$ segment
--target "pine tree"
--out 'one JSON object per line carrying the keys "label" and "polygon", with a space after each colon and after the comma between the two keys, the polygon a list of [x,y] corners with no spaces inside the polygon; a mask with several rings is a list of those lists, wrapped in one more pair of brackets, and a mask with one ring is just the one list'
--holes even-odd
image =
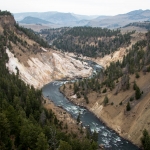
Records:
{"label": "pine tree", "polygon": [[134,81],[133,89],[136,90],[137,86],[136,82]]}
{"label": "pine tree", "polygon": [[106,105],[107,104],[109,100],[107,96],[105,96],[103,103],[105,107]]}
{"label": "pine tree", "polygon": [[130,111],[131,110],[130,103],[128,101],[126,108],[127,111]]}
{"label": "pine tree", "polygon": [[135,76],[137,78],[139,78],[140,77],[138,73],[138,71]]}
{"label": "pine tree", "polygon": [[135,93],[135,97],[137,100],[140,99],[141,95],[141,92],[138,86],[137,85]]}

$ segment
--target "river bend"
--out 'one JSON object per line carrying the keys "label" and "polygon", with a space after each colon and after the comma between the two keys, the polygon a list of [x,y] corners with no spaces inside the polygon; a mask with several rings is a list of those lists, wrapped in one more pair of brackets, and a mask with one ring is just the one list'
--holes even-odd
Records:
{"label": "river bend", "polygon": [[[64,84],[64,83],[68,81],[54,81],[44,86],[42,90],[43,96],[50,99],[56,106],[62,106],[62,108],[72,115],[72,117],[76,119],[79,113],[81,114],[80,117],[81,122],[82,120],[83,126],[89,126],[90,130],[93,131],[95,131],[94,130],[98,132],[98,143],[100,144],[104,144],[106,148],[106,149],[115,150],[138,150],[138,147],[137,147],[130,142],[122,138],[115,132],[109,128],[104,125],[95,115],[88,110],[79,106],[77,106],[67,99],[59,90],[60,86]],[[97,65],[94,67],[98,67]]]}

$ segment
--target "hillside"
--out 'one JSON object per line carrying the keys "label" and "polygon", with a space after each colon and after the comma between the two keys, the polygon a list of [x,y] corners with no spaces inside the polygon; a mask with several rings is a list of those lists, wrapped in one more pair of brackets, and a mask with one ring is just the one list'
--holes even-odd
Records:
{"label": "hillside", "polygon": [[120,60],[119,59],[120,55],[118,58],[114,59],[113,58],[115,54],[109,58],[110,57],[106,56],[100,61],[107,59],[105,57],[110,60],[104,70],[96,75],[90,79],[84,79],[80,81],[73,84],[69,84],[65,85],[65,89],[62,87],[61,89],[70,100],[75,103],[83,106],[87,108],[103,121],[111,128],[118,132],[122,136],[130,140],[137,145],[141,145],[141,140],[143,130],[146,129],[150,133],[149,123],[150,121],[149,117],[150,109],[150,98],[149,100],[150,92],[149,88],[150,76],[149,74],[150,70],[150,46],[149,48],[150,40],[150,32],[149,32],[143,36],[143,40],[141,36],[140,36],[139,40],[133,44],[130,48],[128,48]]}
{"label": "hillside", "polygon": [[[94,57],[104,57],[104,55],[112,53],[117,50],[121,47],[126,47],[129,45],[130,45],[131,36],[134,32],[134,31],[122,34],[120,30],[111,30],[106,28],[102,29],[103,28],[81,27],[73,27],[75,28],[70,28],[70,30],[68,30],[53,42],[53,44],[56,48],[66,52],[71,52],[79,54],[82,54],[83,56]],[[47,38],[48,40],[48,36],[47,34]]]}
{"label": "hillside", "polygon": [[[92,134],[89,139],[85,137],[86,133],[79,134],[78,126],[75,122],[73,127],[69,126],[68,122],[64,122],[58,118],[61,112],[65,113],[66,119],[69,119],[67,112],[57,108],[57,112],[55,106],[51,106],[49,109],[49,105],[45,105],[46,101],[42,96],[41,90],[36,88],[42,87],[44,83],[45,84],[49,82],[44,75],[46,74],[46,70],[43,68],[46,67],[49,69],[47,74],[52,77],[50,68],[51,58],[55,62],[60,66],[59,63],[61,60],[61,55],[56,53],[52,51],[52,55],[58,58],[55,60],[50,57],[46,60],[46,56],[51,52],[46,52],[46,48],[51,51],[46,43],[41,38],[31,31],[18,26],[10,12],[5,11],[1,11],[0,14],[0,82],[0,150],[9,150],[11,149],[16,150],[20,149],[25,150],[40,150],[55,149],[57,148],[62,149],[63,147],[74,150],[76,149],[81,150],[83,149],[96,150],[98,146],[94,139]],[[38,85],[33,83],[35,78],[42,77],[45,82]],[[75,67],[79,66],[79,70],[82,70],[83,64],[79,61],[76,61]],[[44,54],[43,61],[48,61],[45,65],[40,59]],[[69,63],[71,63],[73,69],[73,59],[71,59]],[[36,65],[41,65],[40,68],[36,69]],[[45,49],[41,46],[45,45]],[[57,68],[55,68],[55,72],[57,72]],[[56,114],[51,110],[55,110]],[[86,75],[87,70],[84,70]],[[40,79],[36,81],[41,82]],[[42,42],[42,45],[38,44]],[[33,68],[30,70],[31,66]],[[77,72],[77,69],[74,71]],[[32,40],[35,39],[36,41]],[[25,82],[21,81],[24,80]]]}
{"label": "hillside", "polygon": [[125,27],[131,27],[131,26],[144,28],[148,30],[150,30],[150,21],[146,21],[142,22],[134,22],[126,25]]}

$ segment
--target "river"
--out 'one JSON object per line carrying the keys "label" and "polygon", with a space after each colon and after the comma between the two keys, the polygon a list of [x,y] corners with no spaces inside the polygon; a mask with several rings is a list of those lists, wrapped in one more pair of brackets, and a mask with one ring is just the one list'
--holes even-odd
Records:
{"label": "river", "polygon": [[[68,81],[55,81],[46,85],[42,88],[42,92],[44,97],[48,98],[53,101],[53,103],[57,106],[62,106],[62,108],[72,115],[72,117],[76,119],[79,113],[81,114],[80,117],[81,122],[82,120],[83,126],[88,126],[92,132],[94,130],[98,132],[98,143],[100,144],[104,144],[106,149],[115,150],[138,150],[139,148],[134,145],[130,142],[122,138],[115,132],[109,128],[104,125],[95,115],[86,109],[79,106],[77,106],[68,100],[59,90],[60,86],[64,84],[64,83]],[[95,69],[99,69],[99,66],[96,64],[94,64],[93,68]]]}

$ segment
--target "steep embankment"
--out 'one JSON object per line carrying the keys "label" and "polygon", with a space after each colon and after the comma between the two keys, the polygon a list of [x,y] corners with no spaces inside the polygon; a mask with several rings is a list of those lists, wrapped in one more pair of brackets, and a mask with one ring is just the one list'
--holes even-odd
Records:
{"label": "steep embankment", "polygon": [[[121,92],[114,96],[115,90],[111,91],[109,91],[105,94],[101,94],[101,96],[99,97],[93,93],[94,97],[95,97],[93,105],[92,104],[88,106],[89,109],[100,118],[110,127],[112,128],[125,138],[126,138],[138,145],[142,144],[141,143],[140,138],[141,138],[143,129],[147,129],[149,131],[150,120],[149,116],[150,112],[150,90],[149,86],[150,78],[149,73],[143,76],[143,73],[140,73],[141,78],[137,79],[136,80],[134,76],[130,76],[130,80],[131,84],[130,86],[130,90]],[[144,93],[140,99],[136,100],[130,101],[131,110],[127,113],[126,108],[129,98],[133,96],[134,98],[135,92],[132,88],[134,80],[140,87],[140,88]],[[105,107],[103,107],[103,102],[106,95],[109,99],[109,104]],[[91,101],[91,95],[89,101]]]}
{"label": "steep embankment", "polygon": [[[77,95],[74,95],[73,87],[74,86],[69,84],[65,85],[65,90],[62,86],[61,88],[62,92],[73,102],[78,105],[84,106],[92,112],[99,118],[103,121],[111,128],[116,131],[120,135],[125,138],[140,146],[141,144],[140,138],[142,137],[142,133],[143,129],[147,129],[150,133],[150,120],[149,116],[150,112],[150,85],[149,87],[150,80],[150,76],[148,72],[145,76],[142,71],[140,74],[140,78],[136,79],[134,75],[130,76],[130,90],[124,91],[119,92],[117,95],[114,94],[116,89],[112,90],[113,91],[108,90],[107,93],[96,93],[95,91],[88,93],[87,92],[88,101],[89,101],[88,105],[83,97],[77,99]],[[131,110],[130,111],[126,111],[126,107],[128,102],[131,97],[134,97],[135,93],[135,92],[132,87],[133,87],[133,83],[135,80],[137,84],[143,92],[144,93],[140,99],[136,100],[130,101]],[[107,94],[109,101],[108,103],[105,107],[103,104],[104,99]]]}
{"label": "steep embankment", "polygon": [[45,52],[38,54],[33,57],[29,57],[26,63],[28,64],[26,65],[22,64],[24,63],[19,62],[17,58],[15,58],[13,54],[7,49],[6,51],[8,55],[9,59],[9,63],[8,61],[7,66],[8,67],[10,71],[15,73],[17,72],[16,67],[18,68],[20,75],[21,79],[27,83],[27,84],[32,85],[36,88],[40,88],[44,85],[52,81],[64,78],[72,78],[77,76],[81,76],[86,77],[90,75],[92,70],[92,68],[87,66],[87,64],[78,60],[72,58],[64,54],[57,52],[51,50],[50,52]]}

